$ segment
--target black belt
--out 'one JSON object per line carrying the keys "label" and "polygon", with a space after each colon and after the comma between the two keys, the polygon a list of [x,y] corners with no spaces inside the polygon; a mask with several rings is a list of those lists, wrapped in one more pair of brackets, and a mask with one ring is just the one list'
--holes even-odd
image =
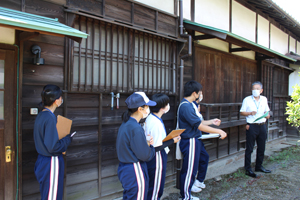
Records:
{"label": "black belt", "polygon": [[267,123],[265,122],[261,123],[246,123],[249,125],[263,125]]}

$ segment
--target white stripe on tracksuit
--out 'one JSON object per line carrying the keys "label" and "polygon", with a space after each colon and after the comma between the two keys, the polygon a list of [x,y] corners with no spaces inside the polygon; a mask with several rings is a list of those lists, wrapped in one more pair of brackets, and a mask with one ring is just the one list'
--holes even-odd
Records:
{"label": "white stripe on tracksuit", "polygon": [[190,199],[189,186],[190,188],[191,179],[193,171],[194,164],[195,152],[195,138],[190,138],[189,152],[188,159],[188,167],[187,174],[185,179],[184,190],[185,195],[184,200],[186,200]]}
{"label": "white stripe on tracksuit", "polygon": [[145,184],[144,175],[141,167],[139,162],[135,163],[133,163],[134,168],[137,180],[138,188],[137,200],[141,200],[141,199],[143,200],[144,198],[145,188]]}
{"label": "white stripe on tracksuit", "polygon": [[158,198],[158,194],[160,189],[161,183],[162,173],[163,167],[163,163],[161,153],[161,151],[157,151],[159,152],[156,152],[156,164],[155,173],[154,184],[153,191],[152,195],[151,200],[156,200]]}
{"label": "white stripe on tracksuit", "polygon": [[59,161],[57,156],[52,156],[51,159],[50,174],[49,187],[48,200],[52,200],[57,198],[58,181],[59,173]]}

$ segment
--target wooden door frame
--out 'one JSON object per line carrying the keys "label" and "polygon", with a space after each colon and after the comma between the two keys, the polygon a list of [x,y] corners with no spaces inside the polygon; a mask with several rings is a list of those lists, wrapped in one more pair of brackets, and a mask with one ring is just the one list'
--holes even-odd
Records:
{"label": "wooden door frame", "polygon": [[[20,189],[21,183],[20,181],[22,177],[20,171],[20,169],[19,172],[18,177],[16,177],[17,169],[17,164],[19,169],[23,166],[22,165],[22,158],[21,160],[22,152],[20,146],[22,143],[20,139],[21,131],[20,126],[21,122],[20,119],[21,109],[20,104],[19,102],[18,109],[18,124],[16,124],[17,119],[16,118],[16,109],[17,109],[16,105],[17,103],[15,98],[13,103],[14,106],[13,113],[14,123],[13,121],[14,126],[13,131],[13,138],[14,142],[13,143],[14,147],[13,148],[15,152],[15,162],[13,171],[14,177],[13,175],[14,180],[13,197],[14,199],[18,188],[18,200],[21,195]],[[20,53],[18,47],[19,46],[0,43],[0,49],[3,50],[7,50],[14,51],[14,77],[13,84],[12,88],[14,88],[13,95],[15,97],[17,96],[17,74],[19,58],[18,54]],[[18,126],[18,147],[17,149],[16,138],[16,126]],[[19,97],[17,101],[20,102],[20,94],[22,94],[21,90],[19,90]],[[18,164],[16,158],[18,155]],[[17,187],[17,178],[19,183]],[[19,82],[19,85],[21,85],[21,82]],[[18,148],[18,152],[16,152],[17,150]]]}

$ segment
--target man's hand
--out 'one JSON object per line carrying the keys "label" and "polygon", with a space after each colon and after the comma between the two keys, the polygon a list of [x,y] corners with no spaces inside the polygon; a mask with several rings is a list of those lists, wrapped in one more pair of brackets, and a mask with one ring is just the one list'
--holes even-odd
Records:
{"label": "man's hand", "polygon": [[220,138],[223,139],[227,137],[226,131],[225,133],[223,130],[219,129]]}
{"label": "man's hand", "polygon": [[214,119],[212,119],[212,124],[218,126],[221,124],[221,120],[216,118]]}
{"label": "man's hand", "polygon": [[[270,118],[270,114],[269,114],[264,118],[269,119]],[[265,111],[264,115],[266,113]],[[269,111],[269,113],[270,113],[270,112]]]}
{"label": "man's hand", "polygon": [[252,111],[252,113],[251,111],[249,115],[256,115],[257,112],[256,111]]}

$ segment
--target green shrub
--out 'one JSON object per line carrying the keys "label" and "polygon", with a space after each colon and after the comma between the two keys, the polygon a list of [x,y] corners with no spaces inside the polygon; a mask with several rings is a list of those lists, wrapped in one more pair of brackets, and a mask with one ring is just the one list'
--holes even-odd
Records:
{"label": "green shrub", "polygon": [[[296,127],[300,127],[300,87],[297,83],[294,87],[293,85],[294,90],[291,96],[291,101],[289,101],[287,102],[286,113],[288,115],[287,120],[289,124]],[[300,72],[299,75],[300,77]]]}

